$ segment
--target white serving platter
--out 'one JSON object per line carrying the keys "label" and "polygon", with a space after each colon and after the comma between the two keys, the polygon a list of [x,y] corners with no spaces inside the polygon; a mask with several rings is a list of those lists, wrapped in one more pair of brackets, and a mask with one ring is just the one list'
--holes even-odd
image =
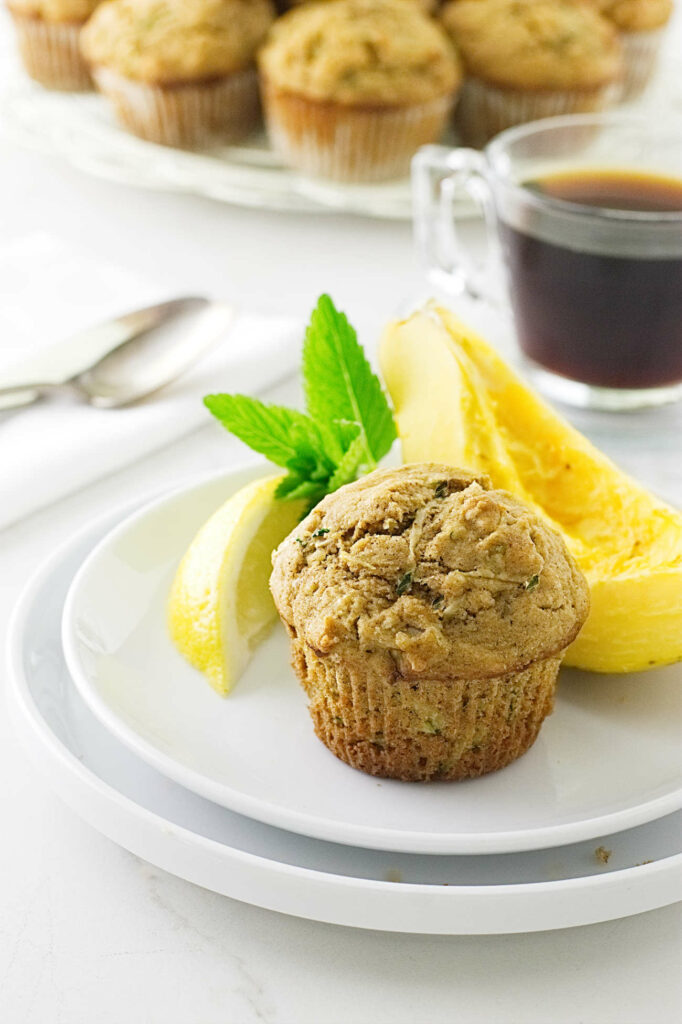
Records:
{"label": "white serving platter", "polygon": [[[158,191],[196,194],[246,207],[293,212],[342,212],[384,219],[410,219],[411,199],[409,178],[370,185],[347,185],[314,181],[288,170],[271,150],[262,131],[242,144],[195,151],[165,147],[137,138],[118,126],[106,99],[94,93],[67,93],[45,90],[26,76],[8,46],[0,47],[0,60],[7,58],[3,88],[0,98],[0,119],[3,128],[18,144],[63,158],[82,171],[107,180]],[[467,201],[462,202],[460,213],[473,216],[477,210]]]}
{"label": "white serving platter", "polygon": [[[673,903],[682,897],[682,856],[680,848],[682,813],[625,832],[553,850],[495,856],[422,856],[365,850],[308,839],[246,819],[198,797],[165,778],[130,752],[99,723],[80,699],[66,668],[60,642],[60,620],[65,596],[75,571],[93,545],[122,517],[120,511],[93,525],[62,547],[28,584],[10,623],[8,647],[8,707],[19,738],[51,787],[86,821],[131,852],[178,876],[222,894],[269,909],[331,923],[384,930],[441,934],[487,934],[554,929],[592,923],[635,914]],[[607,864],[594,855],[597,844],[612,851]]]}
{"label": "white serving platter", "polygon": [[338,761],[314,735],[303,692],[290,667],[287,638],[280,625],[258,649],[248,669],[228,698],[220,698],[174,648],[167,630],[167,597],[176,567],[199,527],[231,493],[268,469],[254,463],[199,480],[151,503],[123,521],[100,541],[76,575],[64,606],[63,639],[66,662],[81,697],[105,727],[138,757],[185,788],[224,807],[264,823],[330,842],[419,854],[496,854],[568,844],[633,827],[682,808],[682,754],[678,724],[682,717],[682,664],[638,675],[610,676],[562,671],[556,708],[530,752],[503,771],[465,782],[407,783],[371,777]]}

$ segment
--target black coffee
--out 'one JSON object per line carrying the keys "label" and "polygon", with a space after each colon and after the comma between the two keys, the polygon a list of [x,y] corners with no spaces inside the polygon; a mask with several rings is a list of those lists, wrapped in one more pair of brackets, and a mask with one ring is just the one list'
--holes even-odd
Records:
{"label": "black coffee", "polygon": [[[560,375],[589,384],[619,388],[650,388],[682,381],[682,259],[617,256],[562,245],[561,233],[550,241],[544,229],[542,238],[502,222],[501,233],[511,280],[512,298],[521,348],[536,363]],[[525,182],[523,186],[550,198],[605,209],[657,212],[682,211],[682,181],[624,172],[575,172]]]}

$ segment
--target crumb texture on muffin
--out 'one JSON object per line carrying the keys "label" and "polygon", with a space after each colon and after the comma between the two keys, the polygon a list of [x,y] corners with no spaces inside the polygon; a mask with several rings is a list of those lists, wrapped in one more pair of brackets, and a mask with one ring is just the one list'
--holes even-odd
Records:
{"label": "crumb texture on muffin", "polygon": [[85,22],[102,0],[8,0],[7,7],[14,13],[28,17],[40,18],[46,21],[63,22]]}
{"label": "crumb texture on muffin", "polygon": [[[434,11],[439,4],[441,0],[407,0],[407,2],[411,2],[416,4],[424,10],[430,12]],[[332,0],[283,0],[282,6],[288,8],[299,6],[313,2],[319,3],[324,2],[332,2]]]}
{"label": "crumb texture on muffin", "polygon": [[523,89],[569,89],[592,88],[617,80],[622,70],[622,54],[618,35],[614,27],[593,8],[577,0],[454,0],[443,9],[443,23],[460,51],[466,70],[471,75],[503,87]]}
{"label": "crumb texture on muffin", "polygon": [[616,27],[624,32],[648,31],[660,28],[667,23],[670,18],[673,8],[672,0],[591,0],[603,16],[613,23]]}
{"label": "crumb texture on muffin", "polygon": [[[415,3],[424,10],[428,12],[434,11],[441,0],[406,0],[409,2]],[[332,2],[332,0],[284,0],[282,6],[289,8],[306,4],[313,2]]]}
{"label": "crumb texture on muffin", "polygon": [[424,102],[453,92],[461,79],[459,64],[451,43],[439,25],[423,13],[416,4],[402,0],[331,0],[331,2],[296,7],[275,23],[259,58],[261,71],[273,86],[314,100],[348,104],[399,104]]}
{"label": "crumb texture on muffin", "polygon": [[107,0],[97,10],[83,30],[81,43],[84,55],[90,64],[110,67],[128,78],[161,84],[206,79],[245,69],[253,62],[255,54],[276,14],[271,0]]}
{"label": "crumb texture on muffin", "polygon": [[588,588],[560,536],[508,493],[492,489],[488,478],[431,463],[375,472],[325,498],[281,545],[273,557],[271,586],[279,612],[291,633],[320,657],[342,662],[352,672],[372,658],[387,678],[480,679],[521,671],[535,661],[554,657],[574,639],[588,612]]}

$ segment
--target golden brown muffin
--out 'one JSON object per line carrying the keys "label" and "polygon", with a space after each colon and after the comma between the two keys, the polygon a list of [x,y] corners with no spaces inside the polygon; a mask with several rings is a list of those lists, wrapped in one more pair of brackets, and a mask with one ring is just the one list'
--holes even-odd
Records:
{"label": "golden brown muffin", "polygon": [[7,5],[14,21],[20,51],[24,65],[29,75],[46,87],[59,90],[74,91],[91,89],[92,82],[88,68],[82,58],[79,48],[79,32],[101,0],[8,0]]}
{"label": "golden brown muffin", "polygon": [[276,22],[259,56],[266,119],[273,144],[289,165],[314,175],[349,181],[387,179],[407,172],[411,156],[419,146],[437,140],[451,109],[460,78],[459,62],[443,29],[413,3],[393,0],[332,0],[298,7]]}
{"label": "golden brown muffin", "polygon": [[82,48],[91,64],[108,66],[128,78],[156,84],[170,84],[210,78],[252,67],[257,48],[263,40],[274,18],[274,8],[269,0],[108,0],[100,8],[83,33]]}
{"label": "golden brown muffin", "polygon": [[[285,10],[296,6],[300,6],[306,3],[315,2],[330,2],[330,0],[284,0],[279,6]],[[423,10],[429,13],[433,12],[436,8],[438,4],[438,0],[409,0],[409,2],[417,3]]]}
{"label": "golden brown muffin", "polygon": [[649,81],[656,66],[663,34],[673,9],[672,0],[590,0],[603,16],[614,25],[620,34],[623,47],[625,72],[622,99],[627,100],[637,96]]}
{"label": "golden brown muffin", "polygon": [[615,25],[622,32],[635,32],[659,29],[667,24],[673,11],[673,5],[672,0],[591,0],[602,15]]}
{"label": "golden brown muffin", "polygon": [[343,761],[372,774],[410,780],[463,778],[496,770],[522,755],[535,740],[544,717],[551,711],[560,658],[588,615],[588,586],[561,538],[509,493],[492,489],[488,478],[433,463],[375,472],[325,498],[274,553],[271,587],[277,609],[290,634],[294,667],[308,695],[310,711],[318,737]]}
{"label": "golden brown muffin", "polygon": [[545,116],[600,110],[617,100],[623,70],[621,46],[617,32],[596,10],[577,0],[455,0],[444,8],[441,20],[461,53],[467,77],[458,112],[460,127],[467,141],[479,145],[504,128]]}
{"label": "golden brown muffin", "polygon": [[253,128],[258,118],[258,98],[254,56],[276,14],[270,0],[109,0],[100,6],[81,34],[81,48],[99,88],[113,100],[120,120],[127,128],[147,139],[173,145],[194,145],[239,138]]}

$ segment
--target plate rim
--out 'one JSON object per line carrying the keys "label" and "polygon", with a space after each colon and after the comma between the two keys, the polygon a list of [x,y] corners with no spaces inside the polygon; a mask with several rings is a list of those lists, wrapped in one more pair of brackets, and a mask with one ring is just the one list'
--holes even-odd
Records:
{"label": "plate rim", "polygon": [[221,470],[201,474],[157,495],[126,515],[95,544],[73,577],[63,608],[61,636],[66,663],[79,695],[102,724],[131,751],[162,774],[194,793],[240,814],[272,826],[325,841],[393,852],[424,854],[498,854],[552,848],[622,831],[650,822],[682,808],[682,785],[672,792],[631,807],[573,822],[540,828],[466,834],[415,832],[348,823],[282,807],[259,797],[249,796],[194,769],[183,765],[141,736],[107,704],[90,682],[81,664],[72,610],[82,582],[103,550],[140,521],[172,500],[223,478],[228,479],[252,471],[255,476],[269,465],[265,460],[246,459]]}
{"label": "plate rim", "polygon": [[[422,883],[400,883],[335,874],[281,862],[236,849],[177,824],[135,802],[84,765],[53,732],[33,699],[23,663],[26,621],[41,590],[74,551],[128,514],[138,503],[128,502],[88,523],[64,540],[26,582],[8,622],[5,663],[8,671],[7,704],[15,734],[49,786],[81,819],[128,851],[185,880],[234,899],[293,916],[344,926],[419,934],[507,934],[575,927],[634,915],[675,903],[682,898],[679,881],[682,874],[682,853],[607,873],[544,882],[441,886]],[[575,894],[587,889],[587,913],[579,911]],[[561,917],[548,917],[554,896],[561,897]],[[616,904],[622,888],[632,902],[626,911]],[[438,920],[425,924],[420,900]],[[346,899],[349,892],[362,892],[363,904]],[[529,921],[531,906],[540,913],[537,920]],[[294,883],[288,891],[272,887]],[[323,906],[319,896],[332,899]],[[364,920],[354,919],[359,908]],[[518,916],[512,921],[510,909]]]}

